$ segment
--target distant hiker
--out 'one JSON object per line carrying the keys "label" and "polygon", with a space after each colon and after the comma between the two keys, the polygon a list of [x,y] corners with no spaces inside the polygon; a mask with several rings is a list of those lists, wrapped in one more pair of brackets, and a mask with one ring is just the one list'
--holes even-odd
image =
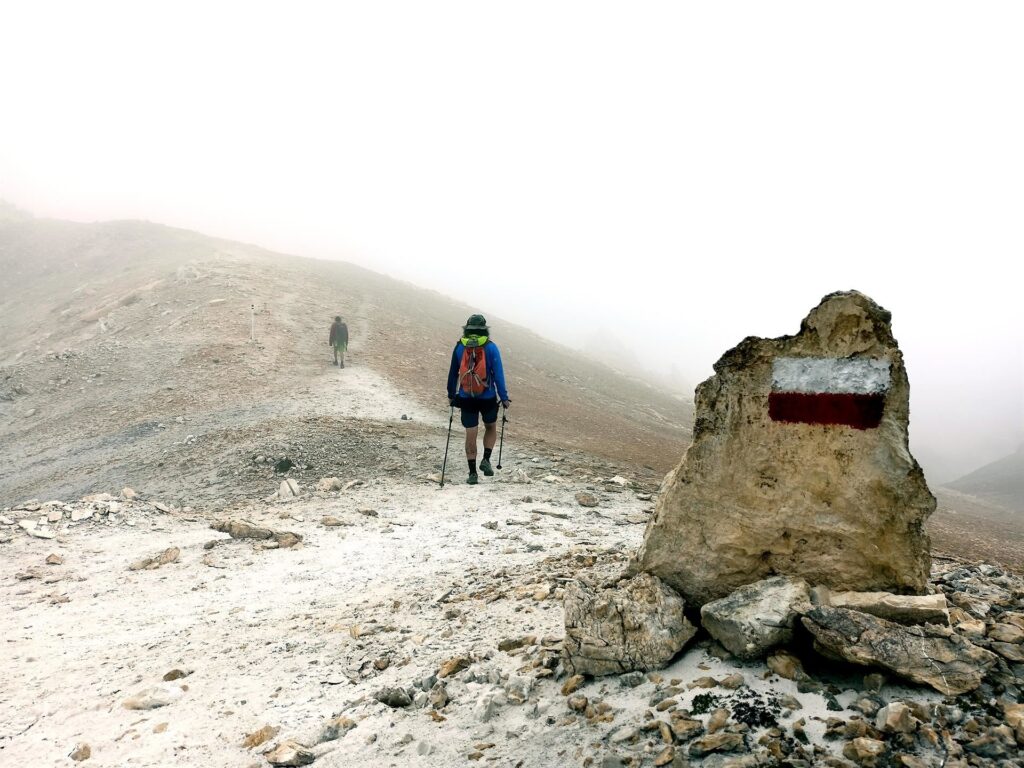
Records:
{"label": "distant hiker", "polygon": [[347,347],[349,337],[347,325],[342,320],[341,316],[336,316],[330,328],[329,345],[333,347],[334,355],[334,364],[344,369],[344,357]]}
{"label": "distant hiker", "polygon": [[466,453],[469,469],[468,484],[478,483],[477,466],[477,441],[479,418],[483,418],[485,432],[483,440],[484,456],[478,468],[487,476],[493,476],[494,472],[489,460],[497,437],[497,421],[499,400],[502,408],[509,408],[510,402],[506,389],[501,358],[498,346],[488,338],[489,332],[486,320],[482,315],[473,314],[463,328],[464,335],[454,348],[447,383],[447,392],[450,405],[461,410],[461,424],[466,428]]}

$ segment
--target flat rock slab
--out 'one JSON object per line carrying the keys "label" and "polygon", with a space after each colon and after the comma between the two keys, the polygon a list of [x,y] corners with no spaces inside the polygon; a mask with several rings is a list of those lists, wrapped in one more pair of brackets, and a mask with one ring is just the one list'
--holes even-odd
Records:
{"label": "flat rock slab", "polygon": [[809,588],[805,580],[779,576],[741,587],[728,596],[704,605],[701,609],[701,622],[704,628],[730,652],[742,659],[762,658],[772,648],[791,642],[794,625],[801,611],[810,608]]}
{"label": "flat rock slab", "polygon": [[830,592],[827,596],[827,604],[833,607],[850,609],[873,615],[887,620],[906,625],[923,624],[936,624],[948,626],[950,622],[946,599],[944,594],[922,595],[897,595],[885,592]]}
{"label": "flat rock slab", "polygon": [[922,526],[937,505],[908,446],[909,384],[901,352],[891,332],[891,314],[861,293],[853,291],[827,295],[802,322],[799,334],[772,339],[749,337],[724,354],[714,366],[716,373],[696,388],[693,440],[680,465],[667,476],[632,572],[650,572],[664,580],[691,604],[700,605],[725,596],[737,588],[774,575],[791,575],[838,590],[924,593],[930,568],[929,542]]}
{"label": "flat rock slab", "polygon": [[946,628],[930,625],[908,627],[863,613],[846,609],[818,606],[809,611],[802,621],[823,649],[847,661],[857,664],[881,667],[911,681],[928,685],[946,695],[959,695],[978,688],[985,674],[997,661],[996,655],[973,644]]}
{"label": "flat rock slab", "polygon": [[603,675],[657,669],[668,663],[696,633],[696,628],[684,617],[685,602],[677,593],[651,574],[639,574],[620,586],[608,589],[599,589],[577,582],[566,585],[564,598],[565,620],[565,667],[570,674]]}

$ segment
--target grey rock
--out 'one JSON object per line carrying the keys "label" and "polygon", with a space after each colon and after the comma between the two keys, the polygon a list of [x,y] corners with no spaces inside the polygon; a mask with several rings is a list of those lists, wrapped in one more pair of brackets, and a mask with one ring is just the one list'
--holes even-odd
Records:
{"label": "grey rock", "polygon": [[914,733],[920,725],[919,719],[915,718],[910,708],[902,702],[893,702],[878,710],[875,719],[875,725],[877,729],[885,733]]}
{"label": "grey rock", "polygon": [[130,697],[123,702],[124,708],[132,710],[148,710],[168,706],[183,697],[185,691],[179,684],[163,683],[143,690]]}
{"label": "grey rock", "polygon": [[443,709],[449,703],[450,699],[445,683],[441,681],[437,681],[432,687],[428,694],[428,702],[433,709]]}
{"label": "grey rock", "polygon": [[984,675],[997,661],[994,654],[973,644],[946,628],[930,625],[907,627],[866,614],[840,608],[817,606],[802,619],[804,625],[813,635],[817,644],[849,662],[880,667],[912,681],[929,685],[946,695],[958,695],[978,688]]}
{"label": "grey rock", "polygon": [[396,687],[382,689],[374,694],[374,698],[378,701],[392,708],[403,708],[411,706],[412,700],[408,693],[404,689]]}
{"label": "grey rock", "polygon": [[565,668],[571,674],[607,675],[633,671],[646,671],[662,667],[672,659],[696,633],[696,629],[683,615],[685,603],[681,597],[654,576],[640,573],[620,586],[608,589],[597,589],[579,582],[567,584],[564,595],[565,625]]}
{"label": "grey rock", "polygon": [[828,592],[828,601],[824,604],[839,608],[845,608],[870,614],[897,623],[911,625],[928,623],[949,626],[949,615],[945,595],[941,594],[925,595],[898,595],[886,592],[844,592]]}
{"label": "grey rock", "polygon": [[793,627],[801,611],[806,611],[810,606],[809,587],[805,581],[784,576],[777,576],[739,588],[726,597],[705,604],[701,609],[701,623],[706,630],[728,650],[741,659],[759,658],[775,647],[789,643],[792,639]]}

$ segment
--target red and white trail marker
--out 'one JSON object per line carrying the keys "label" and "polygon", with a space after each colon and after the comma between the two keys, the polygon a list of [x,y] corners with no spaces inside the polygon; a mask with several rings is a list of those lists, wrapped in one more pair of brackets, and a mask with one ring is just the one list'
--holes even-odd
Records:
{"label": "red and white trail marker", "polygon": [[883,414],[885,397],[890,387],[890,360],[867,358],[778,357],[773,363],[772,388],[769,397],[769,416],[773,421],[822,425],[844,425],[859,429],[871,429],[879,426]]}

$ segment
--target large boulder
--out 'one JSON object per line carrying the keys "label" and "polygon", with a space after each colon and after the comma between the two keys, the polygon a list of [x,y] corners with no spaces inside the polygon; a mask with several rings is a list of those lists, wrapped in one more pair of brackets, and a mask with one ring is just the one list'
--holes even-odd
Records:
{"label": "large boulder", "polygon": [[856,664],[881,667],[911,681],[928,685],[946,695],[959,695],[978,688],[985,674],[997,661],[996,655],[969,642],[947,628],[931,625],[907,627],[863,613],[846,609],[818,605],[801,620],[814,637],[815,643],[827,653]]}
{"label": "large boulder", "polygon": [[766,655],[769,650],[792,641],[793,628],[800,612],[810,608],[810,597],[808,584],[801,579],[779,576],[741,587],[726,597],[705,604],[701,609],[701,622],[703,627],[728,650],[739,658],[752,659]]}
{"label": "large boulder", "polygon": [[565,621],[565,667],[570,674],[604,675],[656,669],[668,663],[696,633],[696,629],[684,616],[685,601],[657,578],[649,574],[639,574],[618,587],[605,589],[595,588],[579,582],[570,583],[565,589],[564,599]]}
{"label": "large boulder", "polygon": [[749,337],[721,357],[712,376],[697,387],[693,441],[679,466],[667,476],[632,570],[655,573],[691,603],[701,605],[771,575],[792,575],[839,590],[923,593],[930,567],[929,542],[922,525],[936,506],[920,467],[908,450],[909,386],[901,352],[891,332],[890,313],[859,292],[829,294],[803,321],[799,334],[773,339]]}

